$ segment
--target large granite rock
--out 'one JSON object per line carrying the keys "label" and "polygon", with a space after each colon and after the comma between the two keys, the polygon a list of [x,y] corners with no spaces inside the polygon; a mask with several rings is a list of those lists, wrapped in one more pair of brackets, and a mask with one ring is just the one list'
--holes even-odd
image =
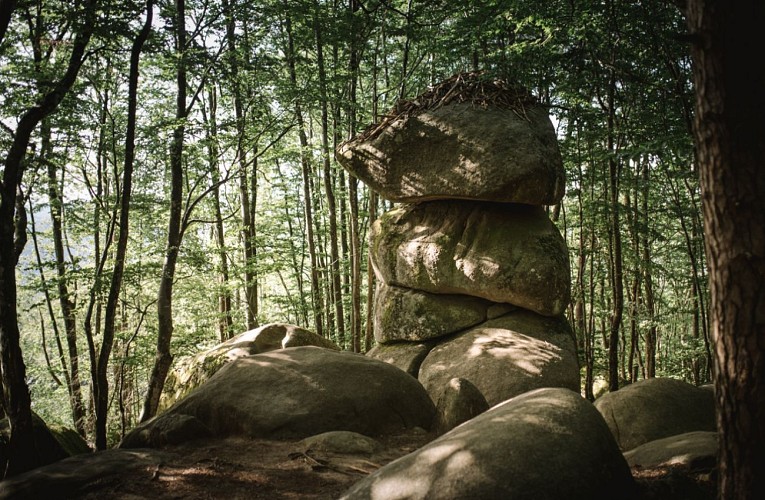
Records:
{"label": "large granite rock", "polygon": [[493,408],[410,454],[383,467],[350,488],[342,498],[347,500],[448,499],[557,500],[564,498],[571,500],[604,500],[634,498],[635,488],[629,469],[601,415],[577,393],[561,388],[548,388],[529,392]]}
{"label": "large granite rock", "polygon": [[395,342],[397,343],[378,344],[366,353],[368,357],[386,362],[404,371],[417,378],[419,371],[422,362],[435,344],[434,342],[422,342],[418,343],[410,342]]}
{"label": "large granite rock", "polygon": [[387,284],[440,294],[461,294],[479,297],[495,302],[505,302],[545,315],[554,316],[562,313],[570,300],[570,272],[567,246],[560,233],[542,208],[520,205],[457,201],[440,201],[399,207],[382,215],[373,225],[370,236],[372,264],[379,280]]}
{"label": "large granite rock", "polygon": [[[32,412],[33,435],[34,445],[42,465],[50,464],[74,455],[88,453],[92,451],[82,437],[74,430],[59,426],[50,426],[36,413]],[[0,420],[0,472],[1,478],[11,454],[9,445],[11,432],[9,419],[5,417]]]}
{"label": "large granite rock", "polygon": [[282,323],[271,323],[243,333],[196,355],[179,360],[167,378],[159,407],[160,411],[166,409],[189,393],[208,379],[224,365],[238,358],[289,347],[310,345],[339,350],[338,346],[329,340],[299,326]]}
{"label": "large granite rock", "polygon": [[463,423],[470,420],[489,409],[489,406],[485,398],[481,393],[470,381],[460,378],[453,378],[447,384],[436,403],[436,415],[434,419],[433,432],[439,435],[443,434]]}
{"label": "large granite rock", "polygon": [[378,283],[375,295],[374,322],[374,335],[377,342],[383,344],[403,340],[417,342],[436,338],[460,331],[506,313],[513,309],[511,304],[497,303],[471,296],[463,295],[435,294]]}
{"label": "large granite rock", "polygon": [[554,129],[545,108],[537,105],[528,105],[520,112],[489,105],[485,107],[460,102],[396,120],[371,139],[362,136],[341,145],[335,154],[341,165],[383,197],[396,202],[417,202],[436,199],[468,199],[550,206],[560,201],[565,191],[565,175]]}
{"label": "large granite rock", "polygon": [[419,379],[435,401],[451,379],[457,377],[467,379],[481,391],[489,405],[493,405],[528,391],[544,387],[562,387],[579,392],[580,379],[575,342],[567,320],[562,316],[552,318],[538,315],[524,310],[517,310],[499,318],[484,323],[439,344],[433,348],[420,366]]}
{"label": "large granite rock", "polygon": [[667,466],[679,466],[691,470],[698,470],[711,471],[717,465],[717,455],[719,447],[717,432],[701,431],[694,431],[648,442],[624,453],[625,458],[631,467],[651,468]]}
{"label": "large granite rock", "polygon": [[167,445],[174,445],[211,436],[212,434],[209,428],[193,416],[182,414],[164,414],[150,420],[144,425],[139,426],[125,436],[119,444],[119,448],[160,448]]}
{"label": "large granite rock", "polygon": [[[328,431],[345,430],[374,436],[412,427],[429,427],[436,410],[427,393],[416,379],[387,363],[356,354],[313,347],[296,347],[240,358],[227,364],[196,390],[162,414],[131,431],[130,439],[139,434],[151,435],[151,427],[163,426],[171,418],[181,415],[193,416],[216,436],[237,435],[267,438],[302,438]],[[132,442],[134,446],[151,446],[138,440]]]}
{"label": "large granite rock", "polygon": [[[124,450],[113,449],[73,456],[0,481],[0,500],[53,499],[96,498],[92,493],[93,483],[97,481],[104,482],[134,470],[149,471],[155,469],[168,459],[168,455],[158,450]],[[130,498],[127,494],[124,498]]]}
{"label": "large granite rock", "polygon": [[712,391],[696,387],[683,381],[669,378],[653,378],[636,382],[617,391],[606,394],[595,401],[595,406],[604,417],[622,450],[628,451],[648,442],[667,437],[694,431],[712,431],[716,430],[714,396]]}

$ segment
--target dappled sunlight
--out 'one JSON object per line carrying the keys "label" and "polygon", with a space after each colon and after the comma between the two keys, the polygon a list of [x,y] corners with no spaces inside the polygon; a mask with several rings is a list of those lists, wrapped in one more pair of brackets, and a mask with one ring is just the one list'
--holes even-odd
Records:
{"label": "dappled sunlight", "polygon": [[483,328],[480,335],[476,337],[467,353],[468,357],[475,358],[481,356],[488,356],[510,360],[519,368],[533,376],[538,376],[542,374],[542,369],[545,365],[561,360],[561,348],[549,342],[531,337],[514,331],[501,328]]}
{"label": "dappled sunlight", "polygon": [[472,256],[469,258],[455,258],[455,267],[460,270],[469,280],[474,281],[478,278],[483,279],[489,279],[493,278],[500,273],[501,268],[499,263],[495,260],[486,256]]}
{"label": "dappled sunlight", "polygon": [[369,500],[386,500],[424,498],[429,490],[433,479],[430,476],[424,475],[417,477],[401,477],[393,474],[393,476],[381,478],[375,481],[371,488]]}
{"label": "dappled sunlight", "polygon": [[433,464],[445,459],[462,448],[463,445],[452,442],[447,442],[438,445],[434,445],[423,451],[418,455],[418,460]]}
{"label": "dappled sunlight", "polygon": [[370,490],[370,499],[378,500],[426,498],[435,481],[443,478],[466,473],[475,474],[477,465],[474,453],[467,449],[467,439],[449,439],[441,442],[436,441],[414,453],[400,459],[401,463],[408,465],[397,472],[386,477],[379,477],[372,484]]}

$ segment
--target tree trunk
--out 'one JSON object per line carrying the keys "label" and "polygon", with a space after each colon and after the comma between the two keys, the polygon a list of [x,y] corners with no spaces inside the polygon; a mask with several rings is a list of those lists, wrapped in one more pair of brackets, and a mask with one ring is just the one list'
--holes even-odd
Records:
{"label": "tree trunk", "polygon": [[82,437],[86,437],[85,425],[86,417],[83,403],[79,371],[79,356],[77,344],[77,327],[75,309],[76,305],[72,299],[68,288],[64,248],[62,199],[59,195],[58,178],[56,165],[50,156],[52,152],[50,125],[47,120],[43,120],[41,134],[42,139],[41,156],[47,165],[48,183],[48,194],[57,276],[57,285],[59,296],[59,302],[64,322],[65,334],[69,358],[69,390],[73,421],[75,428]]}
{"label": "tree trunk", "polygon": [[[651,253],[651,246],[648,230],[642,239],[642,254],[645,295],[645,302],[646,312],[648,316],[649,324],[645,339],[645,363],[644,378],[654,378],[656,375],[656,353],[657,327],[655,323],[655,302],[653,288],[653,279]],[[643,189],[642,200],[642,214],[644,223],[647,228],[650,221],[648,200],[650,175],[649,174],[649,161],[643,158],[641,175]]]}
{"label": "tree trunk", "polygon": [[160,280],[157,302],[158,322],[157,351],[147,390],[140,421],[143,422],[153,417],[157,411],[161,394],[172,360],[170,345],[174,328],[172,306],[175,272],[182,236],[181,225],[183,198],[183,156],[185,125],[187,114],[186,100],[187,90],[186,55],[185,0],[176,0],[175,24],[176,34],[177,70],[176,123],[170,150],[171,185],[170,212],[165,259]]}
{"label": "tree trunk", "polygon": [[207,124],[207,134],[209,165],[213,190],[214,232],[219,262],[218,271],[219,275],[218,306],[218,325],[220,342],[224,342],[234,336],[232,314],[232,301],[229,286],[229,273],[222,212],[220,198],[220,176],[218,160],[217,113],[217,96],[214,85],[209,92],[209,106],[210,112],[209,117],[205,116]]}
{"label": "tree trunk", "polygon": [[614,157],[616,151],[615,130],[615,98],[616,82],[613,68],[610,73],[607,102],[607,133],[607,149],[609,153],[608,163],[610,206],[610,221],[612,268],[612,293],[613,303],[609,322],[610,330],[608,347],[609,359],[609,391],[616,391],[619,387],[619,341],[624,305],[622,244],[619,203],[619,180],[621,169],[619,163]]}
{"label": "tree trunk", "polygon": [[0,188],[0,370],[2,376],[4,407],[10,423],[11,435],[8,447],[9,455],[6,476],[28,470],[39,464],[39,457],[35,449],[32,431],[31,402],[26,379],[26,372],[19,341],[20,334],[17,321],[16,284],[15,268],[22,248],[17,242],[16,228],[17,218],[23,215],[19,210],[18,196],[24,171],[24,159],[32,132],[43,119],[55,111],[76,80],[95,24],[95,0],[90,0],[83,5],[84,21],[72,44],[72,48],[65,73],[42,98],[38,104],[28,109],[21,115],[10,147],[5,157]]}
{"label": "tree trunk", "polygon": [[[299,100],[295,99],[295,115],[297,120],[301,152],[300,156],[302,168],[306,237],[308,241],[311,270],[311,291],[315,330],[318,335],[324,336],[322,293],[320,284],[313,216],[311,181],[311,165],[308,153],[308,143],[302,110]],[[285,29],[288,41],[287,58],[290,80],[295,91],[297,84],[294,43],[291,26],[291,19],[288,15],[285,20]]]}
{"label": "tree trunk", "polygon": [[334,191],[334,185],[332,177],[329,141],[328,98],[326,75],[323,53],[323,43],[318,10],[317,6],[314,15],[314,31],[316,39],[321,105],[321,124],[323,163],[323,177],[329,220],[331,293],[337,330],[337,344],[343,349],[345,344],[345,327],[341,281],[339,248],[338,241],[337,206]]}
{"label": "tree trunk", "polygon": [[[247,329],[257,328],[258,303],[257,276],[255,270],[256,248],[255,244],[256,232],[254,217],[255,204],[253,199],[257,185],[253,182],[257,175],[253,164],[252,169],[252,176],[247,175],[250,169],[245,144],[246,132],[244,107],[242,101],[242,92],[239,71],[239,63],[236,40],[236,30],[234,10],[232,3],[237,0],[223,0],[223,6],[226,17],[226,47],[228,55],[236,123],[237,137],[236,157],[240,168],[239,177],[239,184],[242,226],[242,235],[244,254],[244,270]],[[252,190],[250,184],[252,180]]]}
{"label": "tree trunk", "polygon": [[109,400],[108,395],[108,365],[114,341],[119,299],[124,271],[129,231],[129,215],[132,192],[132,176],[134,168],[137,101],[140,55],[144,44],[150,33],[153,14],[153,0],[147,0],[147,15],[144,25],[132,45],[130,60],[127,120],[125,142],[125,151],[118,231],[112,276],[105,311],[103,337],[97,363],[97,383],[95,387],[96,422],[96,448],[100,450],[107,448],[107,427]]}
{"label": "tree trunk", "polygon": [[751,59],[751,53],[760,53],[764,47],[761,30],[765,23],[765,4],[760,0],[736,2],[717,2],[709,0],[687,1],[686,13],[692,44],[693,69],[696,94],[695,136],[700,170],[711,298],[712,339],[714,348],[718,427],[720,438],[719,465],[719,496],[724,499],[765,498],[765,372],[765,201],[765,176],[761,173],[765,162],[765,125],[762,120],[765,107],[762,91],[765,86],[765,66]]}

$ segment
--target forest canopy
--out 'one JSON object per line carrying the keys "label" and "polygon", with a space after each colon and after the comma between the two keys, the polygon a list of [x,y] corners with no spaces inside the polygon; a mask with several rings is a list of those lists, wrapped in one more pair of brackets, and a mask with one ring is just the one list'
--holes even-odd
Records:
{"label": "forest canopy", "polygon": [[526,89],[548,110],[555,124],[567,177],[564,202],[546,209],[569,245],[573,299],[566,313],[577,338],[585,396],[653,376],[670,376],[701,384],[711,381],[709,303],[697,167],[693,146],[691,65],[682,13],[668,2],[553,1],[275,0],[79,1],[3,1],[0,25],[0,149],[3,153],[3,237],[20,236],[3,242],[4,273],[17,248],[14,297],[4,290],[0,302],[17,304],[18,330],[33,411],[48,421],[71,426],[103,448],[116,442],[142,418],[153,414],[171,362],[266,323],[284,322],[306,327],[349,350],[365,352],[373,346],[369,311],[375,286],[368,260],[367,235],[371,222],[393,206],[338,167],[335,148],[453,76],[475,71],[488,83],[500,79]]}

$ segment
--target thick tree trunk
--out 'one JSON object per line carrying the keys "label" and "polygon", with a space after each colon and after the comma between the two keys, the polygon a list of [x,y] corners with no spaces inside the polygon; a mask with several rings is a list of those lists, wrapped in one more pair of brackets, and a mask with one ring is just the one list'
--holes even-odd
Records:
{"label": "thick tree trunk", "polygon": [[0,0],[0,42],[1,44],[6,33],[12,17],[12,15],[16,7],[17,0]]}
{"label": "thick tree trunk", "polygon": [[16,226],[19,204],[18,194],[24,171],[24,159],[31,134],[41,121],[55,111],[74,83],[84,59],[84,54],[95,25],[95,0],[91,0],[82,6],[85,19],[73,43],[66,71],[62,77],[40,101],[22,114],[15,132],[12,143],[5,158],[0,186],[0,370],[2,376],[4,407],[10,423],[9,461],[7,466],[6,475],[27,471],[39,464],[39,458],[35,449],[32,431],[31,402],[26,379],[26,372],[19,341],[20,334],[17,321],[16,284],[15,269],[21,249],[17,243]]}
{"label": "thick tree trunk", "polygon": [[696,98],[695,131],[701,182],[711,298],[712,336],[715,359],[715,378],[720,439],[719,495],[724,499],[746,499],[765,498],[765,348],[765,186],[765,124],[762,119],[765,109],[765,67],[751,54],[761,54],[765,48],[761,31],[765,23],[765,3],[760,0],[734,2],[688,1],[686,12],[692,44]]}
{"label": "thick tree trunk", "polygon": [[162,390],[173,359],[170,350],[170,345],[174,329],[172,304],[175,273],[182,237],[181,224],[183,206],[183,155],[185,128],[185,122],[187,115],[186,97],[187,93],[186,56],[185,0],[176,0],[176,12],[175,22],[178,62],[176,77],[177,90],[176,103],[176,126],[174,130],[170,153],[171,183],[170,212],[165,259],[160,280],[157,303],[158,322],[157,349],[155,360],[151,374],[140,420],[143,422],[153,417],[157,411]]}

